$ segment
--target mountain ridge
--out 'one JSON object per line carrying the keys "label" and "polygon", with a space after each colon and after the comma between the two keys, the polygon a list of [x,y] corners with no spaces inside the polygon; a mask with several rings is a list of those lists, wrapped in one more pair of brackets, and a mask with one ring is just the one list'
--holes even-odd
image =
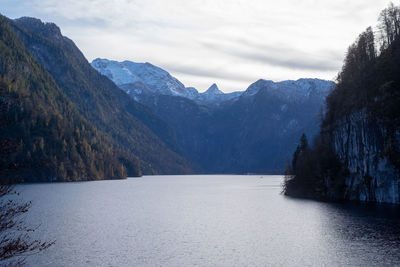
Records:
{"label": "mountain ridge", "polygon": [[130,95],[136,100],[140,102],[143,95],[159,94],[184,97],[200,104],[211,104],[220,101],[227,101],[232,99],[241,94],[237,92],[229,93],[225,93],[219,90],[218,97],[217,95],[204,92],[200,94],[197,89],[193,87],[186,87],[178,79],[174,77],[165,70],[150,63],[138,63],[126,60],[121,62],[105,59],[97,58],[92,61],[91,64],[97,71],[111,79],[118,86]]}
{"label": "mountain ridge", "polygon": [[[334,85],[333,82],[316,79],[300,79],[296,81],[275,82],[261,79],[249,86],[246,90],[227,94],[220,91],[217,85],[213,84],[204,93],[199,93],[193,88],[197,96],[166,94],[161,91],[153,91],[149,93],[142,85],[146,87],[146,79],[135,83],[120,85],[131,97],[148,106],[172,126],[177,135],[177,138],[187,157],[200,173],[248,173],[253,172],[282,173],[284,169],[284,163],[294,150],[297,143],[297,136],[304,132],[311,136],[317,134],[318,128],[318,115],[327,94]],[[100,72],[107,73],[107,60],[103,59],[104,64]],[[99,65],[94,61],[92,65],[95,69]],[[117,66],[121,69],[121,64],[114,61]]]}
{"label": "mountain ridge", "polygon": [[[246,90],[228,93],[222,92],[214,82],[205,92],[199,93],[195,87],[186,87],[176,78],[171,75],[165,70],[150,63],[137,63],[127,60],[120,62],[112,60],[96,58],[90,64],[98,71],[112,80],[116,84],[135,99],[140,102],[143,94],[159,94],[184,97],[194,101],[200,104],[218,104],[221,102],[235,100],[243,94],[248,95],[256,94],[259,86],[266,87],[279,93],[275,88],[286,88],[295,92],[293,96],[288,92],[280,91],[289,98],[299,98],[303,99],[308,96],[304,94],[319,94],[326,95],[328,90],[333,86],[333,82],[314,78],[303,78],[296,80],[289,80],[277,82],[261,79],[250,85]],[[323,91],[312,92],[312,88],[318,88]],[[308,89],[308,92],[303,91]]]}
{"label": "mountain ridge", "polygon": [[16,33],[11,29],[10,20],[0,15],[0,118],[0,142],[1,146],[0,155],[0,183],[12,183],[24,181],[31,182],[77,181],[107,179],[119,179],[126,178],[127,170],[134,176],[141,176],[139,162],[114,146],[108,137],[99,131],[80,114],[76,106],[56,83],[51,75],[26,49]]}
{"label": "mountain ridge", "polygon": [[55,24],[44,23],[37,19],[26,17],[12,21],[11,25],[25,45],[25,46],[50,73],[60,87],[77,106],[81,114],[103,132],[110,136],[116,146],[127,153],[135,155],[139,160],[144,174],[163,173],[187,173],[190,168],[187,162],[179,155],[180,149],[173,132],[165,121],[160,118],[149,108],[127,97],[125,93],[106,77],[94,70],[81,52],[70,39],[52,34],[61,32],[54,30]]}

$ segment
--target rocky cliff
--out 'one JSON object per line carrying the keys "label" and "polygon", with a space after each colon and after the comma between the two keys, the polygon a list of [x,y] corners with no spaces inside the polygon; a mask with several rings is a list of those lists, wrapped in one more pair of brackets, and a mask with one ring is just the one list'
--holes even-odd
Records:
{"label": "rocky cliff", "polygon": [[[301,197],[334,200],[349,200],[400,204],[399,188],[400,180],[400,26],[400,18],[396,14],[400,14],[400,8],[391,4],[388,8],[382,11],[377,28],[382,29],[378,34],[369,27],[356,40],[349,48],[342,69],[338,75],[336,88],[326,98],[326,110],[321,123],[321,131],[311,148],[304,140],[297,148],[290,166],[288,166],[284,189],[286,195]],[[382,44],[378,48],[376,40],[380,40]]]}
{"label": "rocky cliff", "polygon": [[[389,142],[388,131],[384,125],[378,121],[371,118],[365,110],[356,112],[337,122],[337,124],[331,135],[334,148],[339,158],[345,165],[349,172],[349,176],[345,178],[345,185],[344,196],[331,196],[337,198],[343,198],[353,200],[376,202],[400,203],[399,188],[399,170],[393,165],[385,154],[385,148],[390,145]],[[400,141],[400,133],[396,132],[397,138]]]}

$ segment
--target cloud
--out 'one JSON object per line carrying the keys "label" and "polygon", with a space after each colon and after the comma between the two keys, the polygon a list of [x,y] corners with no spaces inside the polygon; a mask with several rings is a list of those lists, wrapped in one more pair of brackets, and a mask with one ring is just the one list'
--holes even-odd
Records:
{"label": "cloud", "polygon": [[206,77],[213,78],[221,78],[227,80],[238,81],[242,82],[252,80],[259,78],[255,75],[247,75],[244,73],[238,73],[229,71],[225,69],[213,68],[207,68],[207,66],[188,65],[177,63],[170,63],[166,64],[162,64],[163,68],[176,73],[189,75],[194,76]]}
{"label": "cloud", "polygon": [[204,46],[227,54],[235,57],[254,62],[258,62],[272,66],[278,66],[290,69],[299,69],[325,71],[337,71],[341,64],[341,57],[340,53],[331,50],[323,51],[316,51],[313,53],[309,53],[301,50],[294,45],[291,47],[284,44],[262,44],[256,43],[243,39],[237,39],[227,44],[222,42],[203,42]]}
{"label": "cloud", "polygon": [[390,0],[376,0],[367,2],[363,0],[297,0],[266,1],[262,0],[168,0],[2,0],[2,12],[10,17],[33,16],[46,21],[54,22],[61,27],[62,32],[75,42],[89,60],[98,57],[120,60],[147,61],[165,68],[190,87],[205,88],[214,82],[229,90],[243,90],[244,84],[249,84],[260,78],[276,80],[293,79],[304,77],[332,79],[340,69],[346,49],[362,30],[370,25],[374,25],[380,11],[388,4]]}

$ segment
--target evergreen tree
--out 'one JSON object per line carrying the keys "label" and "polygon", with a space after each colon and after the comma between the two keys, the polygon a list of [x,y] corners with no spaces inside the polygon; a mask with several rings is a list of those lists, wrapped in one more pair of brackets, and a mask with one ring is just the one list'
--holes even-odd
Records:
{"label": "evergreen tree", "polygon": [[[315,198],[346,198],[346,179],[351,175],[347,167],[349,163],[346,155],[342,160],[337,156],[333,144],[335,130],[345,126],[350,127],[351,123],[350,117],[355,113],[361,112],[367,116],[366,123],[373,122],[373,126],[379,128],[381,140],[375,140],[379,156],[387,159],[400,172],[400,143],[398,137],[400,130],[400,26],[400,7],[390,4],[388,8],[382,11],[379,20],[379,27],[381,31],[381,47],[376,49],[376,39],[371,27],[366,29],[349,48],[342,68],[337,79],[337,86],[328,96],[326,102],[326,113],[322,119],[321,132],[310,148],[304,135],[293,156],[290,179],[285,179],[284,193],[288,195]],[[366,183],[370,183],[370,177],[365,174]]]}
{"label": "evergreen tree", "polygon": [[[24,181],[71,181],[126,178],[125,168],[121,168],[121,162],[118,158],[124,158],[126,162],[137,160],[120,151],[111,144],[109,138],[103,135],[78,113],[74,105],[55,83],[51,76],[26,50],[16,34],[10,27],[8,19],[0,16],[0,157],[0,183],[4,183]],[[137,170],[131,175],[137,175],[141,172]],[[131,162],[130,166],[139,166]]]}

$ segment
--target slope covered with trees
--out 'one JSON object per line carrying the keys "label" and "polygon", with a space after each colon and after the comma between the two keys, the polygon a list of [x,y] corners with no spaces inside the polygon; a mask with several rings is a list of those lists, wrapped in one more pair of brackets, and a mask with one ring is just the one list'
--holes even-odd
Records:
{"label": "slope covered with trees", "polygon": [[126,178],[126,167],[120,162],[123,157],[126,166],[130,166],[131,175],[141,175],[137,160],[125,155],[110,144],[109,139],[97,131],[86,119],[81,116],[74,105],[57,85],[49,73],[31,56],[10,26],[8,20],[0,15],[0,142],[1,146],[0,161],[0,170],[1,182],[30,181],[66,181]]}
{"label": "slope covered with trees", "polygon": [[392,5],[382,11],[379,18],[379,34],[374,34],[371,27],[361,34],[348,50],[343,67],[338,76],[338,83],[335,89],[327,98],[327,111],[322,122],[321,132],[312,147],[299,147],[296,158],[288,169],[288,173],[285,185],[285,193],[289,195],[319,198],[356,200],[399,203],[400,142],[400,7]]}
{"label": "slope covered with trees", "polygon": [[179,155],[180,151],[174,133],[168,125],[148,108],[129,98],[126,94],[107,78],[101,75],[92,68],[80,51],[71,40],[63,36],[57,26],[51,23],[44,23],[37,19],[24,17],[11,22],[13,28],[17,33],[27,49],[52,76],[57,84],[74,104],[84,118],[95,126],[97,130],[108,136],[111,143],[126,155],[133,155],[140,162],[140,167],[144,174],[173,174],[186,173],[190,171],[190,167],[187,161]]}

